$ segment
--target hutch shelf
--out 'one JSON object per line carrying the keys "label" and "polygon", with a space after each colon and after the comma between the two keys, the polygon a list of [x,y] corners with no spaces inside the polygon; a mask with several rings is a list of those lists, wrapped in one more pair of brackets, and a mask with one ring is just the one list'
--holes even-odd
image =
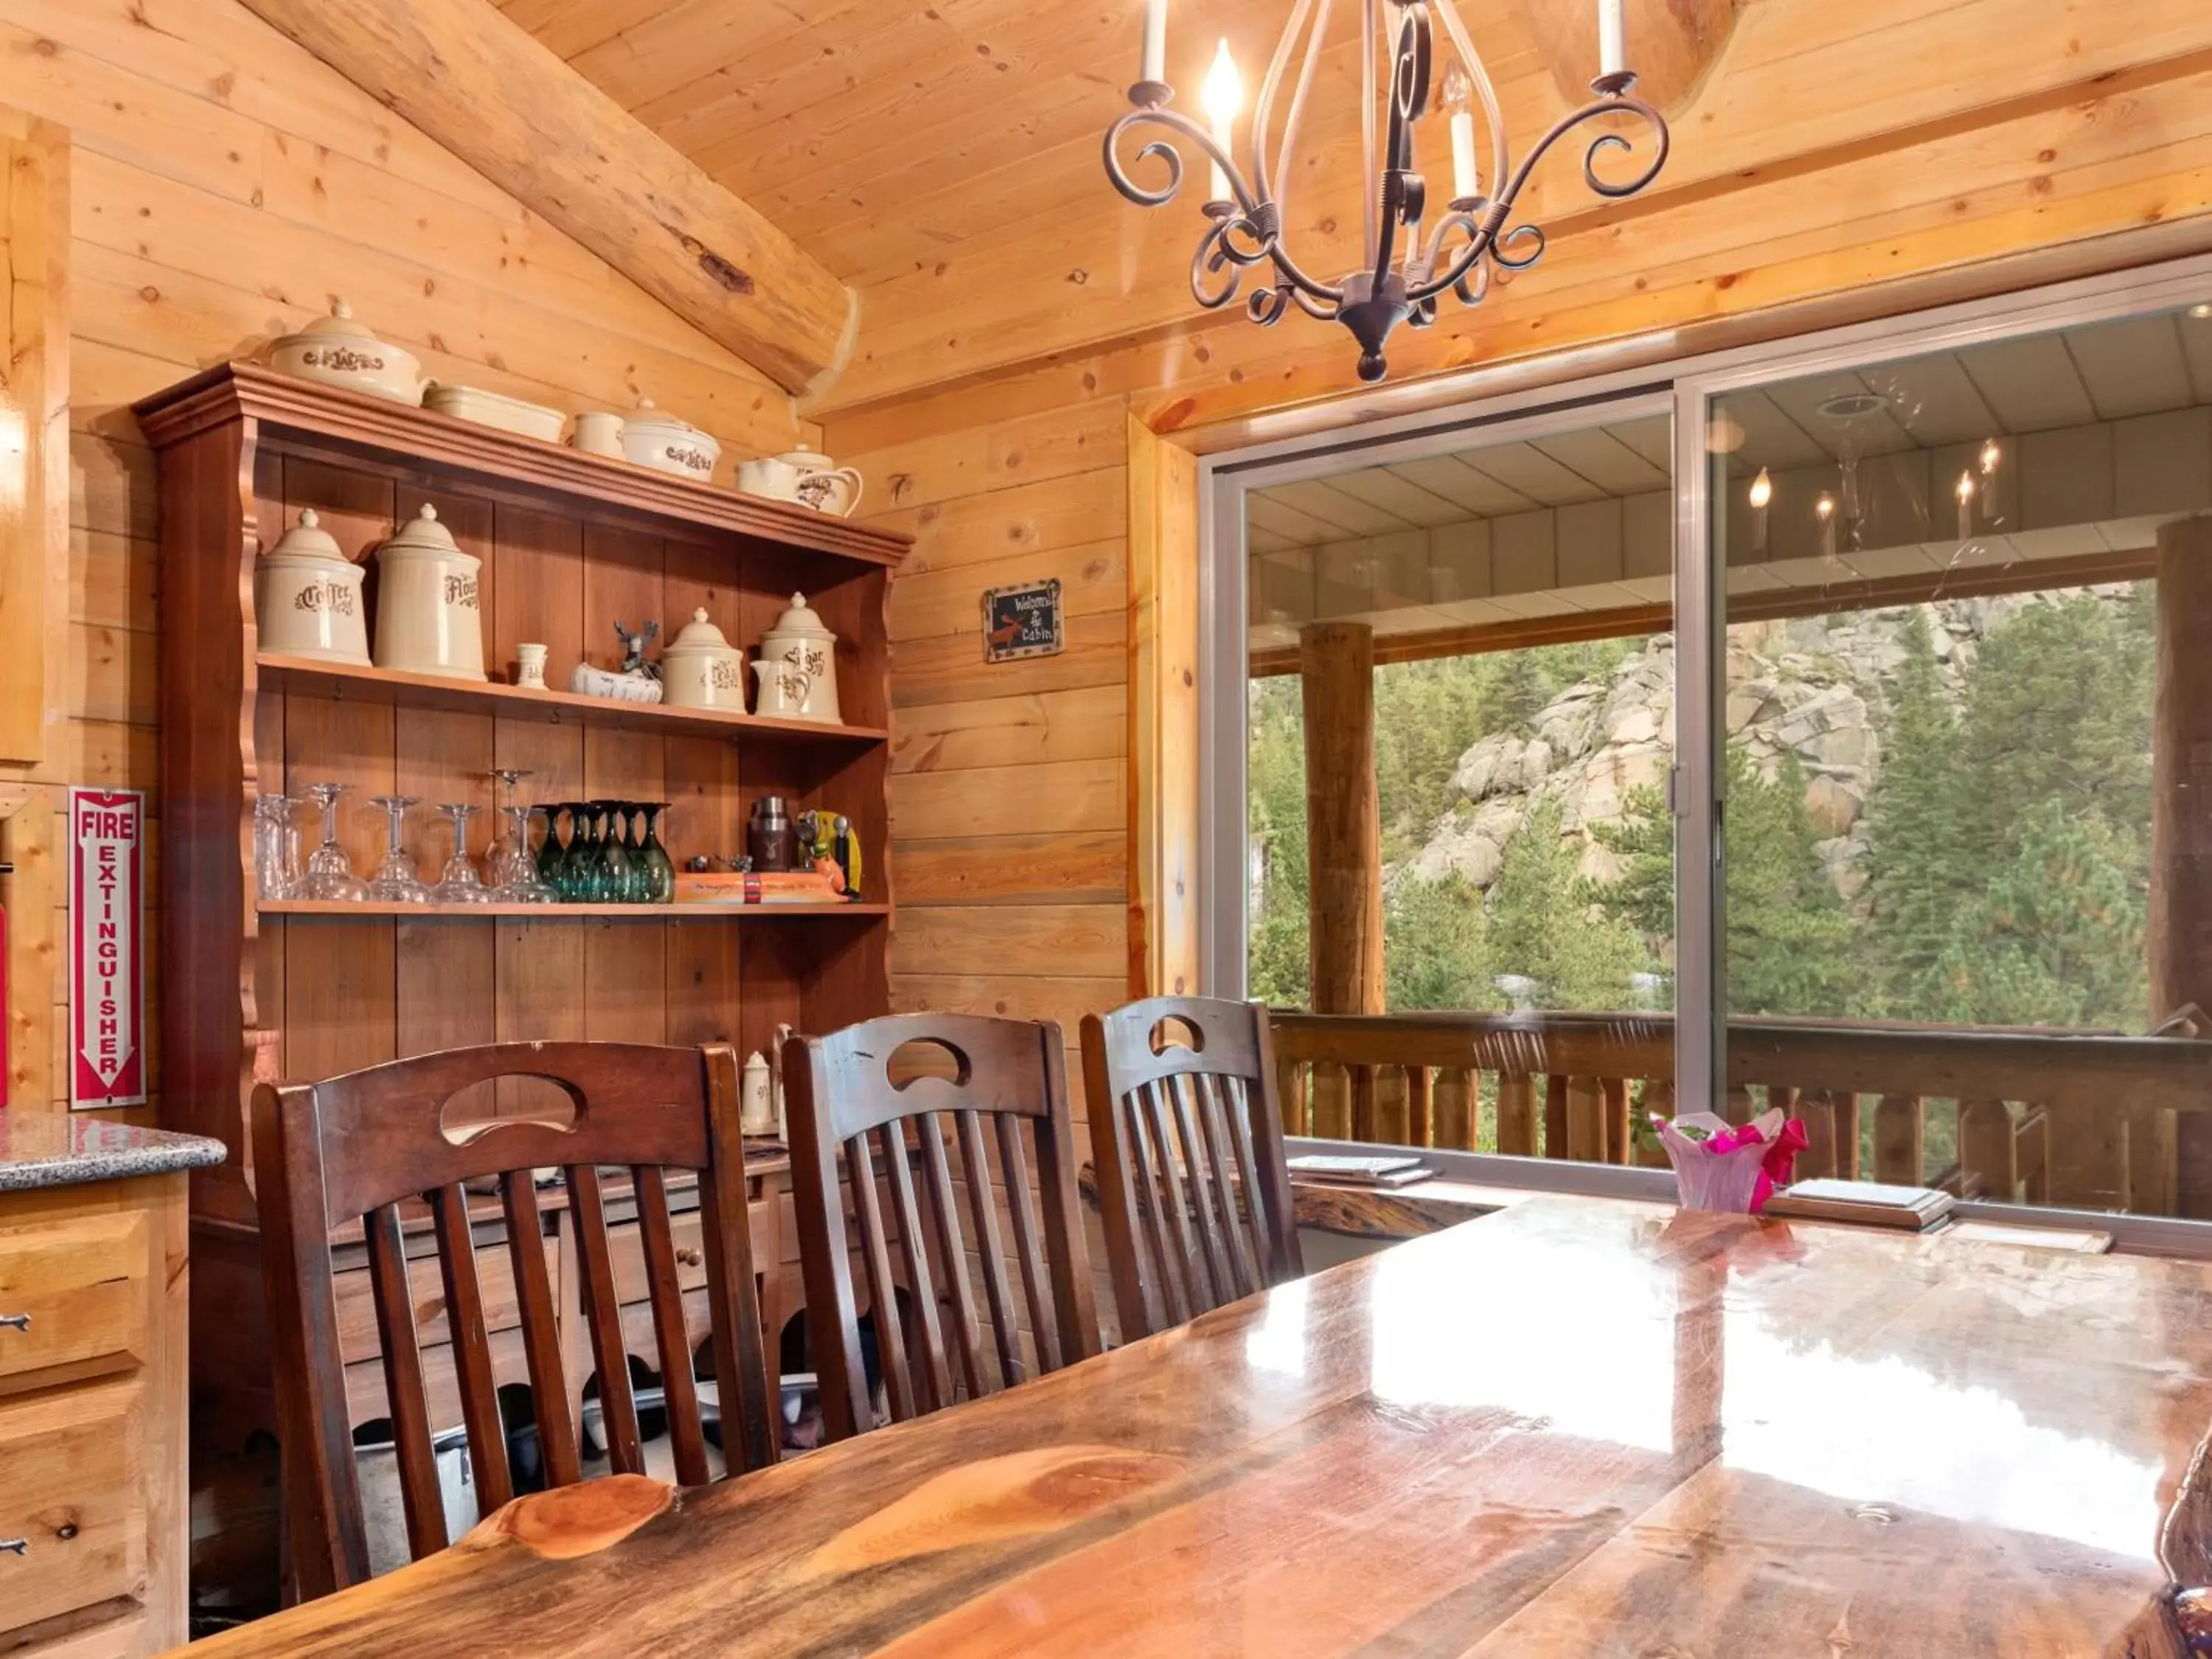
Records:
{"label": "hutch shelf", "polygon": [[[770,1048],[777,1026],[828,1030],[887,1008],[888,578],[906,538],[235,362],[207,371],[136,406],[161,469],[161,1109],[165,1124],[222,1139],[230,1159],[198,1176],[194,1193],[195,1430],[210,1447],[234,1451],[253,1429],[271,1428],[244,1109],[257,1079],[311,1079],[454,1044],[538,1038],[732,1042],[740,1054]],[[519,799],[666,799],[659,836],[672,858],[739,853],[750,802],[766,793],[848,816],[866,858],[860,902],[836,905],[377,906],[256,902],[251,825],[255,794],[332,780],[356,786],[342,804],[341,837],[362,873],[381,856],[385,820],[368,796],[417,795],[407,844],[427,873],[449,850],[434,802],[493,803],[491,768],[526,769]],[[487,684],[260,653],[252,599],[256,556],[310,506],[349,556],[359,559],[427,501],[481,569]],[[703,606],[733,644],[754,647],[798,591],[834,629],[843,725],[621,704],[510,684],[518,642],[546,643],[549,683],[564,684],[574,662],[618,665],[617,624],[659,621],[665,639]],[[485,1115],[531,1111],[539,1084],[514,1079],[481,1103]],[[488,809],[471,824],[477,857],[496,830]]]}

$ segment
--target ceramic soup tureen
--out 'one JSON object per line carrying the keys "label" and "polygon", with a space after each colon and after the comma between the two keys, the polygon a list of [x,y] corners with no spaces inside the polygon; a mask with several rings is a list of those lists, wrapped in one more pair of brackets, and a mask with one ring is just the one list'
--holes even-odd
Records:
{"label": "ceramic soup tureen", "polygon": [[330,315],[273,343],[269,350],[270,365],[280,372],[300,378],[383,397],[405,404],[420,406],[426,386],[413,353],[382,340],[354,319],[350,306],[342,299],[334,304]]}
{"label": "ceramic soup tureen", "polygon": [[804,594],[793,593],[791,605],[763,640],[759,659],[750,665],[760,678],[755,713],[835,723],[841,720],[835,673],[835,636],[806,604]]}
{"label": "ceramic soup tureen", "polygon": [[481,625],[480,561],[459,549],[430,504],[427,503],[378,550],[379,597],[375,633],[376,666],[479,682],[485,680]]}
{"label": "ceramic soup tureen", "polygon": [[622,426],[623,453],[631,462],[703,483],[710,480],[720,455],[720,443],[708,434],[657,409],[651,399],[643,398]]}
{"label": "ceramic soup tureen", "polygon": [[362,570],[346,558],[334,538],[320,527],[315,510],[302,510],[297,524],[262,555],[255,566],[256,612],[259,648],[273,653],[369,666]]}

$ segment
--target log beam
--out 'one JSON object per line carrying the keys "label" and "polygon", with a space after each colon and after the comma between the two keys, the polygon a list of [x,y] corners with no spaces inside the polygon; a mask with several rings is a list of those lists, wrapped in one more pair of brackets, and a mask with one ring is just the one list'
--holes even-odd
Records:
{"label": "log beam", "polygon": [[246,0],[249,9],[480,172],[707,335],[795,394],[823,390],[849,353],[856,301],[841,282],[756,210],[720,185],[485,0],[378,0],[374,4],[335,4],[327,0]]}
{"label": "log beam", "polygon": [[[1639,76],[1633,96],[1663,110],[1678,109],[1701,82],[1734,27],[1738,0],[1623,0],[1626,63]],[[1542,57],[1560,94],[1571,106],[1589,102],[1600,64],[1595,0],[1522,0],[1522,9]]]}
{"label": "log beam", "polygon": [[1363,623],[1310,623],[1301,633],[1303,707],[1306,755],[1311,1009],[1316,1013],[1379,1015],[1385,1006],[1379,806],[1375,761],[1372,629]]}

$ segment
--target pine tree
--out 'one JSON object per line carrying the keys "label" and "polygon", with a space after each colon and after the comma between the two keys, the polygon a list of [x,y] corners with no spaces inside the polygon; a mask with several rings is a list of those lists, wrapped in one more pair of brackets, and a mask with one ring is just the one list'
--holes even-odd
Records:
{"label": "pine tree", "polygon": [[[1773,779],[1765,779],[1746,751],[1732,744],[1726,755],[1724,849],[1727,925],[1724,971],[1732,1012],[1833,1015],[1852,1012],[1859,973],[1850,918],[1813,848],[1815,838],[1804,806],[1805,778],[1794,757],[1785,757]],[[1593,826],[1593,837],[1622,862],[1621,873],[1611,883],[1585,884],[1585,896],[1611,916],[1637,930],[1653,954],[1670,953],[1675,925],[1674,822],[1659,790],[1632,790],[1619,824]]]}
{"label": "pine tree", "polygon": [[1494,975],[1510,975],[1530,981],[1526,994],[1541,1008],[1613,1011],[1636,1003],[1631,976],[1650,968],[1650,957],[1629,924],[1591,906],[1585,884],[1579,875],[1580,842],[1563,833],[1561,809],[1555,800],[1535,805],[1506,846],[1504,860],[1485,904],[1486,956]]}
{"label": "pine tree", "polygon": [[1963,814],[1977,793],[1960,773],[1957,725],[1942,686],[1925,606],[1909,612],[1899,641],[1904,652],[1885,736],[1885,765],[1866,810],[1870,945],[1875,964],[1866,1012],[1923,1018],[1939,964],[1952,938],[1956,915],[1971,890]]}

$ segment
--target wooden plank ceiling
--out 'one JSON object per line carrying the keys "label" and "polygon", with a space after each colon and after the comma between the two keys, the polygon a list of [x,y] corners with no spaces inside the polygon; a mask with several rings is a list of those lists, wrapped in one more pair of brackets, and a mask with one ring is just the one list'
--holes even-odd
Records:
{"label": "wooden plank ceiling", "polygon": [[[511,17],[861,291],[861,325],[854,356],[817,411],[844,410],[959,379],[1136,339],[1206,362],[1204,341],[1255,332],[1237,316],[1195,319],[1186,272],[1199,222],[1190,202],[1150,212],[1123,204],[1101,177],[1098,137],[1121,110],[1139,39],[1141,0],[940,0],[912,8],[848,0],[498,0]],[[1538,170],[1523,211],[1554,232],[1547,258],[1485,307],[1524,318],[1670,283],[1706,281],[1725,289],[1781,259],[1823,257],[1864,235],[1869,216],[1954,217],[1971,191],[2013,189],[2031,171],[2045,208],[2118,168],[2165,177],[2211,143],[2212,9],[2201,0],[2135,0],[2118,9],[2035,0],[1764,0],[1746,8],[1712,71],[1674,118],[1676,148],[1660,189],[1638,203],[1600,204],[1582,186],[1577,145]],[[1352,264],[1358,228],[1352,7],[1340,4],[1308,117],[1308,143],[1285,220],[1307,264],[1324,271]],[[1510,132],[1523,146],[1565,107],[1519,5],[1461,5],[1498,82]],[[1176,0],[1169,66],[1189,104],[1214,40],[1227,37],[1253,87],[1288,9],[1287,0]],[[1335,333],[1294,317],[1273,338],[1341,356],[1347,386],[1352,354]],[[1787,193],[1753,212],[1733,199],[1770,180]],[[1851,191],[1790,185],[1847,165]]]}

